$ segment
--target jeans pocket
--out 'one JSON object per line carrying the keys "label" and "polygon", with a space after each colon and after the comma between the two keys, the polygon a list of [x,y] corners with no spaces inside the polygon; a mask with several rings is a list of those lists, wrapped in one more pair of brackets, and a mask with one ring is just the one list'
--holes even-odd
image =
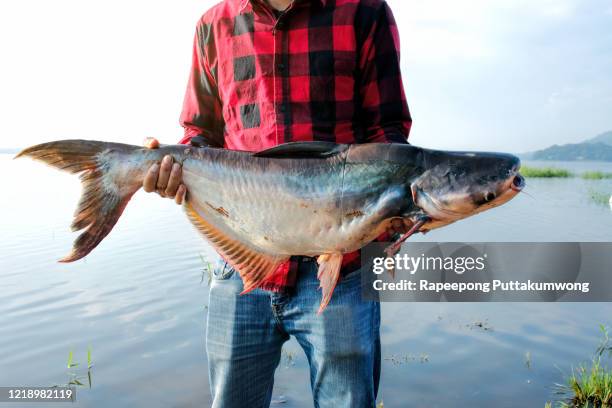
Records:
{"label": "jeans pocket", "polygon": [[225,280],[230,278],[234,273],[234,269],[226,261],[221,258],[219,258],[215,264],[213,269],[212,274],[213,279],[218,280]]}

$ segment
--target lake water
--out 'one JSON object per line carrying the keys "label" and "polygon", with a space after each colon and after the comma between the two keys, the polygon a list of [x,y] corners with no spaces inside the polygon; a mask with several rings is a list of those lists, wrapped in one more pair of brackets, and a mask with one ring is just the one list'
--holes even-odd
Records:
{"label": "lake water", "polygon": [[[0,205],[1,238],[0,245],[0,386],[21,385],[41,386],[65,384],[76,376],[87,384],[87,348],[92,350],[91,387],[77,388],[78,407],[207,407],[210,401],[204,345],[205,316],[208,288],[202,281],[202,257],[211,256],[211,251],[186,220],[179,207],[166,200],[138,192],[108,238],[86,259],[69,265],[54,262],[68,252],[75,236],[68,229],[80,190],[78,179],[26,160],[12,161],[9,155],[0,155],[0,172],[4,179]],[[386,407],[541,407],[554,396],[554,383],[561,383],[575,365],[590,359],[600,340],[599,323],[612,325],[612,304],[530,303],[462,304],[440,303],[385,303],[382,309],[383,370],[379,395]],[[612,212],[607,204],[598,204],[590,198],[591,191],[612,195],[612,180],[588,181],[577,179],[529,179],[526,191],[508,205],[415,239],[434,241],[609,241],[612,237]],[[274,404],[283,407],[312,407],[307,362],[299,346],[293,341],[287,343],[276,377]],[[612,172],[612,163],[558,163],[560,167],[576,171],[597,170]],[[70,350],[79,366],[68,371],[66,366]]]}

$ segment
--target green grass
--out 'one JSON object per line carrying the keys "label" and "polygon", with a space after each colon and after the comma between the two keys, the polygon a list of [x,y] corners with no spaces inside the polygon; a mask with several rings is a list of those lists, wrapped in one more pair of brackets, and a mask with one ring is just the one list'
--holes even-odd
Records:
{"label": "green grass", "polygon": [[[523,176],[531,178],[568,178],[577,176],[568,170],[554,167],[537,167],[521,166],[520,172]],[[599,171],[587,171],[579,175],[582,178],[588,180],[595,180],[612,179],[612,173]]]}
{"label": "green grass", "polygon": [[67,368],[72,368],[78,366],[78,363],[75,363],[74,360],[74,354],[72,350],[69,351],[69,352],[67,364]]}
{"label": "green grass", "polygon": [[563,400],[553,403],[547,402],[544,408],[612,408],[612,371],[602,364],[602,358],[608,357],[612,357],[612,348],[607,326],[600,324],[600,330],[603,336],[596,351],[595,356],[590,365],[581,365],[577,369],[573,369],[571,374],[565,384],[557,384],[558,388],[558,394],[562,396]]}
{"label": "green grass", "polygon": [[610,201],[610,195],[606,193],[602,193],[594,190],[589,190],[589,195],[592,201],[596,203],[597,204],[604,205],[608,205]]}
{"label": "green grass", "polygon": [[206,278],[207,284],[209,287],[212,281],[214,265],[211,262],[207,261],[200,253],[200,258],[203,264],[201,279],[201,283],[202,285]]}
{"label": "green grass", "polygon": [[612,358],[612,340],[609,334],[608,327],[602,324],[601,323],[599,327],[602,334],[602,338],[598,347],[596,351],[596,356],[601,357],[607,355]]}
{"label": "green grass", "polygon": [[556,168],[550,167],[538,168],[525,166],[521,166],[520,172],[524,177],[533,178],[568,178],[573,176],[571,172],[565,169]]}
{"label": "green grass", "polygon": [[584,172],[581,176],[583,179],[594,180],[608,179],[612,178],[612,173],[607,173],[599,171],[586,171],[588,172]]}
{"label": "green grass", "polygon": [[582,366],[572,372],[572,376],[569,378],[568,385],[574,395],[569,406],[572,407],[597,407],[608,408],[612,407],[612,372],[601,365],[600,359],[595,359],[590,367]]}
{"label": "green grass", "polygon": [[612,372],[602,365],[600,359],[598,358],[592,361],[591,366],[583,365],[578,368],[573,370],[572,374],[564,385],[559,385],[559,393],[568,397],[564,401],[557,402],[554,406],[551,402],[546,403],[545,408],[612,408]]}
{"label": "green grass", "polygon": [[74,352],[70,349],[68,356],[67,364],[69,380],[66,386],[79,386],[81,387],[87,385],[83,382],[86,380],[90,389],[92,386],[92,366],[93,368],[92,350],[91,346],[88,346],[87,351],[87,375],[82,375],[79,369],[79,363],[75,361],[74,356]]}

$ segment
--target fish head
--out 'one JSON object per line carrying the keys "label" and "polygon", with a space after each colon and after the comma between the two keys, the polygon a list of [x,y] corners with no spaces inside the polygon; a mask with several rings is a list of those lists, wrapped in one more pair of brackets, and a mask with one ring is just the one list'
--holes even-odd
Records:
{"label": "fish head", "polygon": [[423,158],[425,171],[411,185],[413,201],[423,215],[431,219],[422,227],[421,232],[437,228],[501,205],[507,202],[517,195],[523,188],[526,180],[519,174],[520,161],[517,157],[509,154],[482,152],[459,152],[425,151]]}

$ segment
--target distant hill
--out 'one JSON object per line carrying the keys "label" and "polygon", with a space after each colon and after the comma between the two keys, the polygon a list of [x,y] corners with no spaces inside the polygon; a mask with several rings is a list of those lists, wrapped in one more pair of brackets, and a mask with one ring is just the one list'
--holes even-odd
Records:
{"label": "distant hill", "polygon": [[603,133],[591,139],[586,140],[585,142],[588,143],[603,143],[612,146],[612,131],[608,131],[608,132]]}
{"label": "distant hill", "polygon": [[566,161],[612,161],[612,145],[601,143],[596,143],[584,142],[577,144],[555,145],[548,148],[531,153],[529,157],[535,160]]}
{"label": "distant hill", "polygon": [[608,131],[592,138],[576,144],[554,145],[544,149],[520,155],[524,158],[536,160],[561,161],[605,161],[612,162],[612,131]]}

